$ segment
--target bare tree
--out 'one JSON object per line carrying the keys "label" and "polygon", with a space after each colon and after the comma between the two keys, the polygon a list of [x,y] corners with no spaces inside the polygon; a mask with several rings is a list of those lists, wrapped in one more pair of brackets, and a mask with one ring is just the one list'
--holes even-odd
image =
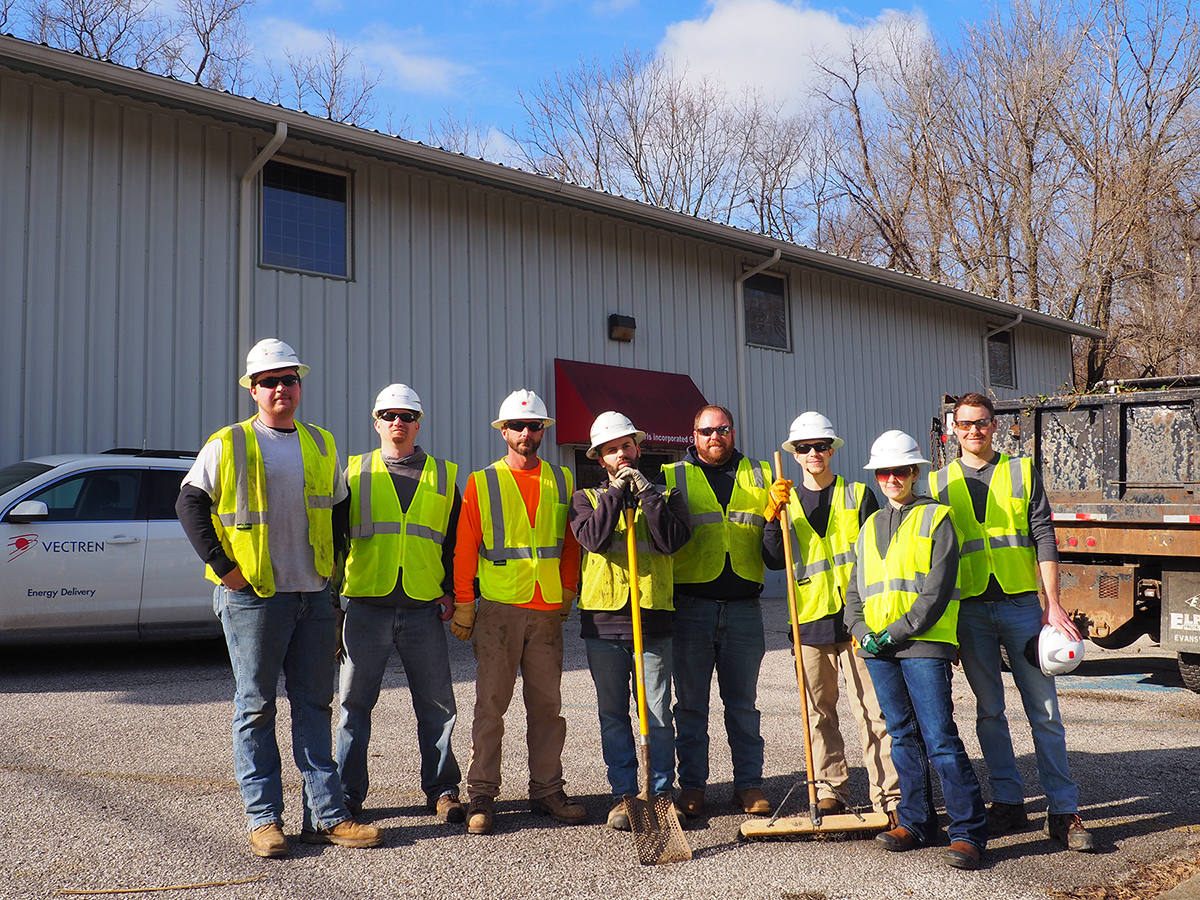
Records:
{"label": "bare tree", "polygon": [[242,92],[252,83],[251,73],[253,48],[247,36],[243,15],[257,0],[177,0],[181,19],[181,53],[179,63],[195,83],[222,90]]}
{"label": "bare tree", "polygon": [[476,157],[487,157],[492,148],[493,140],[489,129],[469,112],[462,118],[457,117],[452,110],[447,109],[441,118],[428,124],[427,133],[429,143],[450,151]]}
{"label": "bare tree", "polygon": [[382,72],[369,73],[361,62],[354,67],[356,47],[339,41],[335,32],[326,34],[325,49],[314,54],[294,53],[285,49],[285,66],[281,70],[268,60],[269,95],[273,101],[281,103],[294,102],[296,107],[341,122],[358,125],[366,125],[378,112],[373,92],[382,79]]}
{"label": "bare tree", "polygon": [[166,16],[158,12],[153,0],[28,0],[25,11],[30,23],[31,37],[35,40],[91,57],[158,71],[169,71],[179,52],[179,35],[174,23]]}

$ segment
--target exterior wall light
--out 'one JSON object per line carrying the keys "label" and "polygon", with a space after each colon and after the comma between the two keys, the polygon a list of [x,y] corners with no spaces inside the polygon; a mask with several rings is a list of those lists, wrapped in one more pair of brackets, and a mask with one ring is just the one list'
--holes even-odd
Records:
{"label": "exterior wall light", "polygon": [[634,317],[615,314],[611,314],[608,318],[608,334],[609,338],[616,341],[629,342],[633,340],[636,328],[636,321]]}

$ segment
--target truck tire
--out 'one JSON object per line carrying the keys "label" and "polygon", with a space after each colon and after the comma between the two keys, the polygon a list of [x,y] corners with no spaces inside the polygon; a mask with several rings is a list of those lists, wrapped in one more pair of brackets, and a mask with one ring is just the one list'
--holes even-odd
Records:
{"label": "truck tire", "polygon": [[1195,693],[1200,693],[1200,654],[1186,653],[1178,653],[1178,662],[1180,673],[1185,686]]}

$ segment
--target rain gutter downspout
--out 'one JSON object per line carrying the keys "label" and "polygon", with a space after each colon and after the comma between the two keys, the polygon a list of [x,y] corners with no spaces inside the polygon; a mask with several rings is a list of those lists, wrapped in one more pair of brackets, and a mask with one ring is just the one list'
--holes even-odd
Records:
{"label": "rain gutter downspout", "polygon": [[735,321],[737,370],[738,418],[743,426],[743,434],[746,434],[748,414],[748,404],[746,390],[746,358],[744,290],[744,282],[751,277],[763,271],[778,262],[781,257],[781,248],[776,248],[771,258],[738,277],[735,282]]}
{"label": "rain gutter downspout", "polygon": [[986,333],[983,339],[983,353],[985,376],[985,393],[991,393],[991,385],[990,356],[988,350],[988,343],[990,338],[997,334],[1008,331],[1016,327],[1023,319],[1023,313],[1018,315],[1015,319],[1007,324],[996,328]]}
{"label": "rain gutter downspout", "polygon": [[255,209],[253,187],[254,181],[259,172],[285,141],[288,130],[285,122],[277,121],[275,135],[257,156],[242,176],[240,182],[237,310],[237,359],[238,363],[250,348],[251,330],[250,289],[253,264],[254,238],[253,230]]}

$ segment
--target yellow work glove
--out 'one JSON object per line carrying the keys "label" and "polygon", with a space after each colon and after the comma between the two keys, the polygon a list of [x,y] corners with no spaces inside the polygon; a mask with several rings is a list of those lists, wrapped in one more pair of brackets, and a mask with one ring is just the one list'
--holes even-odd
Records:
{"label": "yellow work glove", "polygon": [[775,521],[779,516],[782,509],[788,504],[793,483],[790,479],[778,478],[772,484],[769,491],[769,497],[763,517],[769,522]]}
{"label": "yellow work glove", "polygon": [[560,611],[561,620],[564,624],[569,616],[571,611],[572,605],[577,595],[575,591],[564,588],[562,592],[562,601]]}
{"label": "yellow work glove", "polygon": [[466,641],[470,639],[476,618],[476,606],[474,600],[463,603],[456,603],[450,625],[451,632],[461,641]]}

